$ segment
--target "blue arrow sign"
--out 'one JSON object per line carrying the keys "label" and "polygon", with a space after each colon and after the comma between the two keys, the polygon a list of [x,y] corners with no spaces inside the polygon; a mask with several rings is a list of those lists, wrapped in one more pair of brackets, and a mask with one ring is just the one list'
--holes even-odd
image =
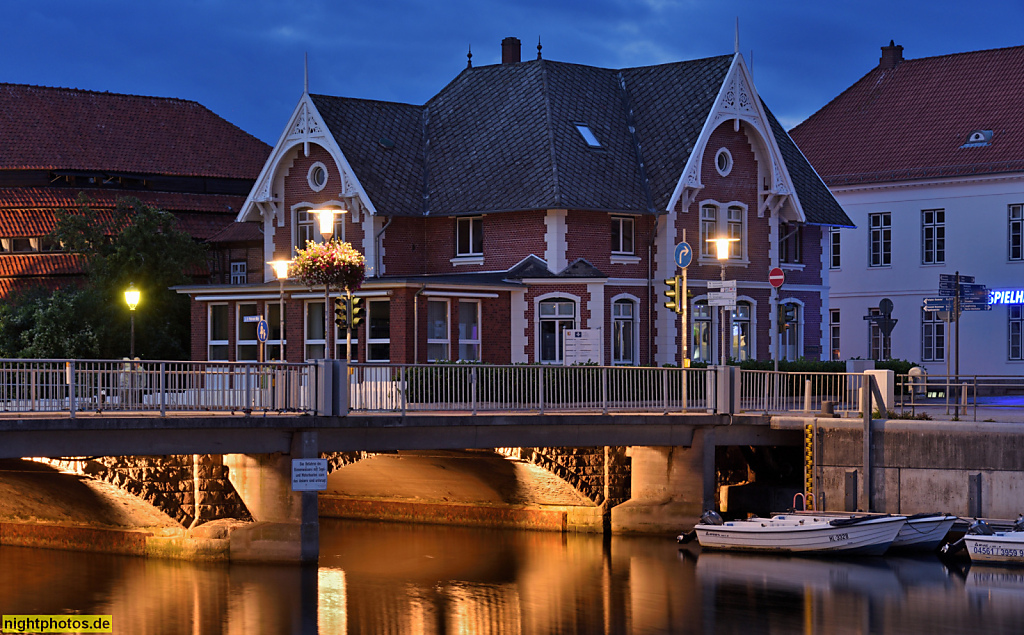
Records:
{"label": "blue arrow sign", "polygon": [[687,242],[681,242],[675,247],[674,254],[674,259],[677,265],[681,268],[687,268],[692,259],[692,250]]}

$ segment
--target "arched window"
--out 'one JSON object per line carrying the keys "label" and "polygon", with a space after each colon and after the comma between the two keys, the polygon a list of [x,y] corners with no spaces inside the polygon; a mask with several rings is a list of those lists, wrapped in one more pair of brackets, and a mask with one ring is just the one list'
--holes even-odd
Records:
{"label": "arched window", "polygon": [[751,320],[752,310],[751,303],[746,301],[738,301],[736,307],[732,312],[730,321],[731,335],[731,346],[730,357],[740,362],[749,360],[754,358],[753,343],[753,334],[751,330]]}
{"label": "arched window", "polygon": [[795,302],[785,302],[779,305],[780,343],[780,360],[795,361],[800,358],[801,350],[801,342],[802,306]]}
{"label": "arched window", "polygon": [[540,301],[539,307],[540,363],[561,363],[563,359],[563,348],[564,330],[575,328],[575,302],[565,298],[553,298]]}
{"label": "arched window", "polygon": [[636,304],[632,300],[622,299],[614,302],[612,306],[612,361],[614,365],[635,365],[637,362],[634,343],[635,329]]}
{"label": "arched window", "polygon": [[713,350],[712,311],[706,300],[700,300],[693,303],[692,320],[692,330],[691,357],[693,361],[714,363]]}

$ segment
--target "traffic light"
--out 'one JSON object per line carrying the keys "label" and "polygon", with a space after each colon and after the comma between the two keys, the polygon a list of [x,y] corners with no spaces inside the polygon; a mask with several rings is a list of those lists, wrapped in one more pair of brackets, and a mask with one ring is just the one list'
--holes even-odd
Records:
{"label": "traffic light", "polygon": [[670,299],[663,304],[667,308],[679,314],[683,312],[683,304],[685,300],[681,296],[681,276],[676,276],[672,278],[665,279],[665,283],[668,287],[663,293]]}
{"label": "traffic light", "polygon": [[783,325],[796,322],[796,313],[797,309],[795,305],[784,304],[779,306],[780,321]]}
{"label": "traffic light", "polygon": [[335,313],[335,322],[337,327],[341,329],[346,329],[348,324],[348,319],[349,313],[347,303],[345,298],[339,298],[336,300]]}
{"label": "traffic light", "polygon": [[348,314],[350,317],[350,324],[354,330],[363,319],[363,308],[360,306],[361,298],[353,296],[349,300],[350,304]]}

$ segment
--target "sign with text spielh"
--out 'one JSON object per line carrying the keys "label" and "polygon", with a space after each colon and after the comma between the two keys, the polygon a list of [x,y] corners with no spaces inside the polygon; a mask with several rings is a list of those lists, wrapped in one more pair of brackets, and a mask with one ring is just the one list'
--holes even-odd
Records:
{"label": "sign with text spielh", "polygon": [[596,329],[565,329],[563,333],[563,365],[568,366],[575,364],[592,363],[601,363],[601,350],[600,331]]}
{"label": "sign with text spielh", "polygon": [[[709,306],[718,306],[732,308],[736,307],[737,295],[737,287],[735,279],[730,281],[708,281],[708,285],[709,291],[707,296]],[[712,291],[709,289],[718,289],[718,291]]]}
{"label": "sign with text spielh", "polygon": [[326,459],[292,459],[292,491],[322,491],[327,489],[328,468]]}

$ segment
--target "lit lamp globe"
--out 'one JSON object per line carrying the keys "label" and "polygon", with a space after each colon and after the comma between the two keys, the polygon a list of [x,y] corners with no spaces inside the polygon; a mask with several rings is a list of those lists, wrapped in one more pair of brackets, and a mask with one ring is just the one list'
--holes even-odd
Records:
{"label": "lit lamp globe", "polygon": [[140,291],[135,288],[133,283],[131,283],[128,289],[124,293],[126,303],[131,311],[134,311],[139,303],[140,299]]}

